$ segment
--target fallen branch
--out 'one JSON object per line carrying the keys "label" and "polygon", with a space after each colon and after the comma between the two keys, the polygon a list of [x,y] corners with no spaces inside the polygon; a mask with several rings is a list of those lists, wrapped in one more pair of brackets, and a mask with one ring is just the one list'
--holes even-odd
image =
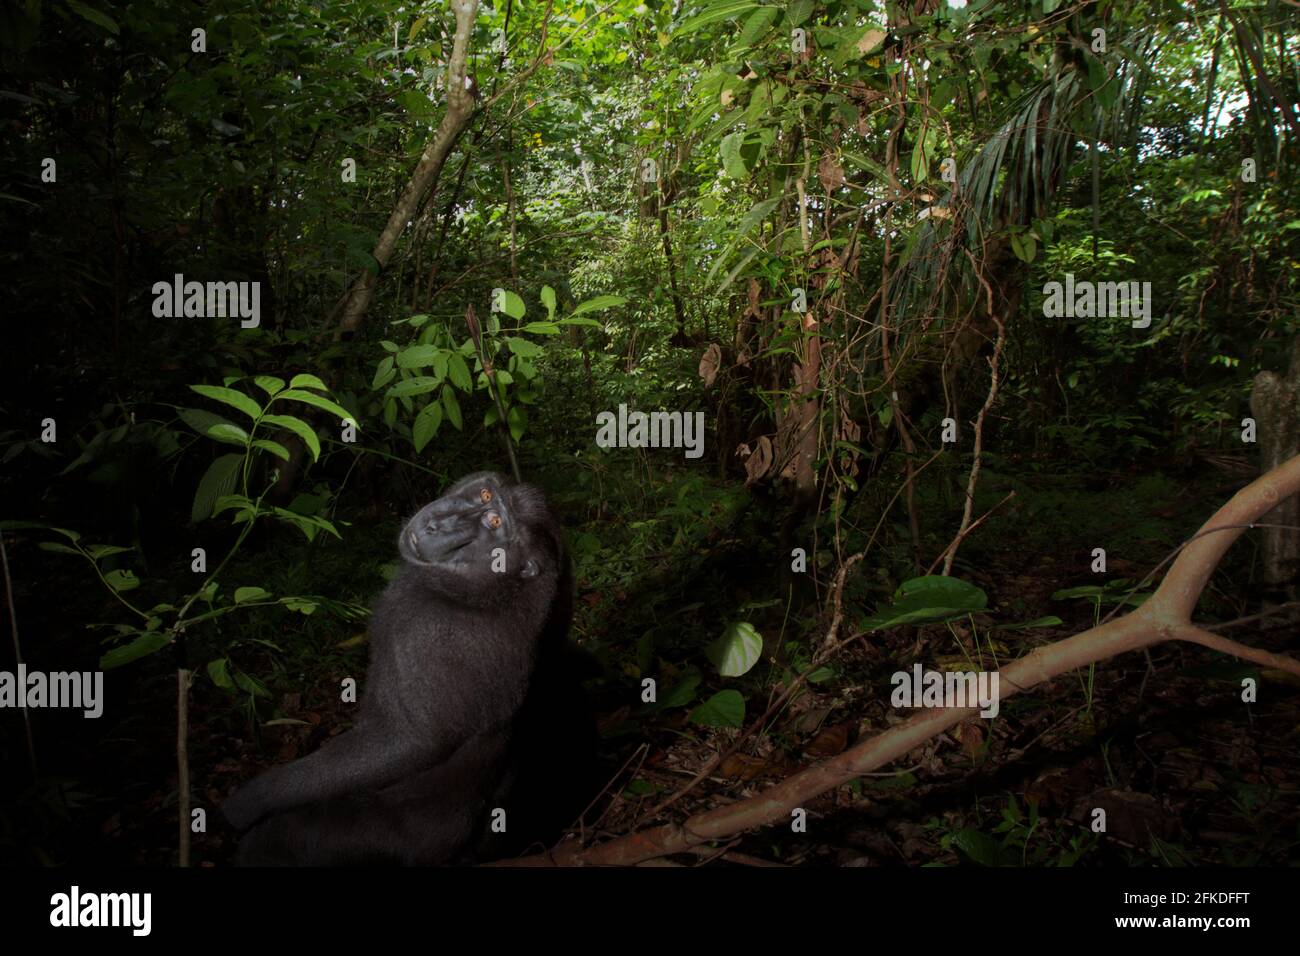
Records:
{"label": "fallen branch", "polygon": [[[1180,552],[1156,592],[1139,609],[1074,636],[1034,650],[999,671],[1001,700],[1063,674],[1123,654],[1173,640],[1187,641],[1300,676],[1300,661],[1248,647],[1205,630],[1191,623],[1190,616],[1201,593],[1222,556],[1246,528],[1285,499],[1300,492],[1300,459],[1299,455],[1255,480],[1220,508]],[[829,760],[806,769],[752,797],[693,816],[682,823],[670,823],[586,848],[575,842],[560,845],[546,855],[512,861],[517,865],[628,865],[690,850],[703,844],[730,838],[743,831],[788,820],[793,809],[805,806],[821,794],[902,757],[944,731],[980,713],[978,707],[923,709],[911,718]]]}

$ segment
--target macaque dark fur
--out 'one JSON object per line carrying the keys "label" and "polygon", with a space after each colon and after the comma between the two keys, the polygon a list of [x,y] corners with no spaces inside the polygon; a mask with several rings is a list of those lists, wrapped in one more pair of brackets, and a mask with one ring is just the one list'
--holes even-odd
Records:
{"label": "macaque dark fur", "polygon": [[[239,863],[247,865],[433,864],[472,861],[494,853],[519,852],[533,839],[549,839],[583,809],[579,792],[587,785],[594,728],[580,682],[565,674],[566,636],[572,609],[572,580],[558,524],[537,488],[512,484],[496,473],[478,473],[461,480],[441,498],[421,509],[404,527],[397,546],[404,565],[375,604],[370,630],[370,666],[356,726],[313,754],[267,772],[238,790],[222,809],[236,829],[250,829],[240,842]],[[489,815],[496,806],[506,809],[506,835],[488,833]]]}

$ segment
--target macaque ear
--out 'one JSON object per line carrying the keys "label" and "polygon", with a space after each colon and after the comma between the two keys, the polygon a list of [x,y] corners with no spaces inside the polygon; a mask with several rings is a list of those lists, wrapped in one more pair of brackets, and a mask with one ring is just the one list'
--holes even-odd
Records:
{"label": "macaque ear", "polygon": [[537,576],[540,572],[540,567],[534,558],[528,559],[520,573],[521,577],[526,578],[531,578]]}

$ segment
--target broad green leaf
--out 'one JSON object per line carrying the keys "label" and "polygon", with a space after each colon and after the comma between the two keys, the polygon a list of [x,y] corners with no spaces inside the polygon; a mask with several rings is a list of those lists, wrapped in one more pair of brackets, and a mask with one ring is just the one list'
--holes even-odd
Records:
{"label": "broad green leaf", "polygon": [[697,670],[692,669],[683,674],[679,681],[658,700],[658,709],[663,710],[684,706],[692,701],[695,697],[696,690],[702,679],[702,674]]}
{"label": "broad green leaf", "polygon": [[724,690],[715,694],[692,711],[688,718],[690,722],[703,726],[740,728],[743,724],[745,712],[745,702],[743,697],[737,690]]}
{"label": "broad green leaf", "polygon": [[747,179],[749,174],[741,155],[741,150],[744,144],[745,134],[742,130],[728,134],[722,140],[719,147],[722,167],[729,177],[736,179]]}
{"label": "broad green leaf", "polygon": [[981,865],[993,867],[1000,866],[1004,863],[1001,846],[996,839],[976,829],[965,828],[952,835],[950,843],[973,861]]}
{"label": "broad green leaf", "polygon": [[307,373],[301,373],[294,376],[290,383],[290,388],[296,389],[301,388],[314,388],[319,390],[328,392],[329,390],[320,378],[313,374]]}
{"label": "broad green leaf", "polygon": [[260,600],[271,596],[269,592],[260,587],[252,586],[241,587],[236,589],[233,600],[235,604],[241,604],[250,601]]}
{"label": "broad green leaf", "polygon": [[511,436],[517,444],[520,440],[526,427],[527,421],[527,417],[525,409],[519,405],[514,405],[508,410],[507,417],[507,421]]}
{"label": "broad green leaf", "polygon": [[377,367],[375,375],[372,381],[372,389],[377,390],[383,388],[387,385],[395,378],[397,373],[394,364],[394,357],[390,355],[381,360]]}
{"label": "broad green leaf", "polygon": [[601,310],[625,304],[627,300],[625,297],[614,295],[602,295],[580,303],[573,311],[565,322],[570,323],[573,318],[587,312]]}
{"label": "broad green leaf", "polygon": [[876,614],[866,619],[862,625],[865,630],[876,630],[906,624],[946,620],[982,610],[987,606],[987,596],[982,590],[960,579],[939,575],[930,575],[912,579],[903,583],[895,593],[893,605],[878,608]]}
{"label": "broad green leaf", "polygon": [[215,413],[200,409],[184,408],[178,408],[177,412],[182,421],[199,434],[207,437],[209,428],[217,424],[233,424],[229,419]]}
{"label": "broad green leaf", "polygon": [[524,316],[526,310],[524,301],[519,295],[509,290],[503,290],[503,297],[504,301],[502,310],[513,319],[518,320]]}
{"label": "broad green leaf", "polygon": [[99,665],[102,670],[112,669],[153,653],[169,645],[172,641],[164,633],[148,632],[138,636],[129,644],[112,649],[100,657]]}
{"label": "broad green leaf", "polygon": [[[67,0],[67,6],[84,19],[101,27],[115,35],[119,35],[120,31],[118,24],[109,16],[77,0]],[[33,7],[39,11],[39,3]],[[28,3],[30,9],[34,4]]]}
{"label": "broad green leaf", "polygon": [[522,329],[522,331],[535,334],[550,335],[557,335],[560,331],[559,327],[556,323],[548,321],[535,321],[526,324]]}
{"label": "broad green leaf", "polygon": [[731,677],[741,676],[750,670],[759,659],[762,651],[762,637],[752,625],[746,622],[738,622],[728,626],[721,637],[706,649],[706,654],[722,676]]}
{"label": "broad green leaf", "polygon": [[548,319],[553,319],[557,303],[555,291],[548,285],[544,285],[541,290],[540,294],[540,298],[548,314]]}
{"label": "broad green leaf", "polygon": [[247,674],[242,671],[236,670],[234,674],[234,678],[238,687],[251,695],[262,697],[271,697],[270,693],[261,681]]}
{"label": "broad green leaf", "polygon": [[140,580],[132,571],[120,569],[105,573],[104,578],[109,587],[119,593],[132,590],[140,586]]}
{"label": "broad green leaf", "polygon": [[263,424],[267,424],[287,430],[296,435],[306,446],[311,453],[313,461],[318,461],[321,449],[320,443],[315,431],[307,422],[293,416],[268,414],[262,418]]}
{"label": "broad green leaf", "polygon": [[261,407],[252,399],[242,393],[230,388],[206,385],[190,385],[192,390],[203,396],[226,404],[239,410],[254,420],[258,419],[262,413]]}
{"label": "broad green leaf", "polygon": [[253,381],[269,395],[273,396],[284,388],[285,384],[283,380],[277,377],[271,376],[259,375],[254,377]]}
{"label": "broad green leaf", "polygon": [[454,390],[448,386],[444,386],[441,394],[442,402],[448,421],[458,430],[462,430],[462,418],[460,406]]}
{"label": "broad green leaf", "polygon": [[437,400],[427,404],[416,417],[412,428],[413,444],[417,453],[421,452],[428,443],[436,434],[442,422],[443,412],[441,404]]}
{"label": "broad green leaf", "polygon": [[221,442],[235,445],[246,446],[250,435],[243,429],[233,423],[225,422],[212,425],[207,432],[207,436]]}
{"label": "broad green leaf", "polygon": [[432,364],[435,356],[442,351],[439,347],[432,345],[417,345],[404,350],[396,356],[396,363],[399,367],[408,369],[425,368]]}
{"label": "broad green leaf", "polygon": [[83,554],[78,549],[58,542],[41,542],[37,545],[39,549],[49,552],[72,554],[80,557]]}
{"label": "broad green leaf", "polygon": [[235,690],[235,685],[229,671],[229,659],[222,657],[209,662],[207,666],[207,673],[214,683],[219,687],[226,690]]}
{"label": "broad green leaf", "polygon": [[134,549],[126,547],[107,545],[89,545],[85,550],[90,554],[93,559],[98,560],[108,556],[123,553],[127,553]]}
{"label": "broad green leaf", "polygon": [[715,261],[707,276],[707,280],[711,281],[719,268],[727,261],[736,245],[741,241],[768,215],[775,209],[783,197],[779,196],[760,201],[750,208],[737,225],[731,240],[726,249]]}
{"label": "broad green leaf", "polygon": [[252,442],[253,446],[269,452],[284,461],[290,460],[290,454],[287,448],[281,444],[277,442],[265,439],[257,439]]}
{"label": "broad green leaf", "polygon": [[776,6],[761,6],[750,14],[741,30],[737,40],[737,45],[741,47],[750,47],[765,35],[776,20],[780,12]]}
{"label": "broad green leaf", "polygon": [[505,341],[512,353],[524,358],[532,358],[542,355],[544,350],[538,345],[528,340],[517,337],[506,337]]}
{"label": "broad green leaf", "polygon": [[911,163],[911,176],[913,181],[919,183],[925,181],[929,174],[929,164],[931,144],[929,133],[924,133],[918,136],[912,152]]}
{"label": "broad green leaf", "polygon": [[[288,399],[315,406],[331,413],[341,420],[348,419],[355,421],[354,416],[335,402],[310,392],[299,390],[292,388],[277,395],[275,400]],[[359,422],[356,427],[360,429]]]}
{"label": "broad green leaf", "polygon": [[448,361],[447,375],[452,384],[463,391],[470,392],[473,388],[473,381],[466,360],[458,353],[454,352],[449,354]]}
{"label": "broad green leaf", "polygon": [[398,383],[388,390],[387,396],[391,398],[397,398],[413,396],[431,392],[438,388],[442,383],[441,379],[428,376],[416,376]]}
{"label": "broad green leaf", "polygon": [[674,37],[687,35],[709,24],[725,19],[737,17],[754,9],[760,5],[753,0],[719,0],[700,13],[688,19],[674,31]]}
{"label": "broad green leaf", "polygon": [[235,489],[244,458],[243,454],[226,454],[214,460],[198,484],[191,511],[191,521],[197,523],[213,515],[216,502],[220,498],[231,494]]}

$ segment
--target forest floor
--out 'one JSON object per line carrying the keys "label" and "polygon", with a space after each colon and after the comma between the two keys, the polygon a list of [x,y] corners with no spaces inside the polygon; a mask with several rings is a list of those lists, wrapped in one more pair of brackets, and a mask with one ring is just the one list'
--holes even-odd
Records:
{"label": "forest floor", "polygon": [[[1104,662],[1092,672],[1063,676],[1007,701],[996,720],[971,719],[899,761],[891,772],[854,781],[811,803],[806,833],[772,827],[705,854],[737,864],[840,865],[1000,864],[1005,865],[1280,865],[1300,859],[1300,697],[1294,681],[1191,645],[1171,644]],[[1093,625],[1098,612],[1091,600],[1053,600],[1058,591],[1094,582],[1087,544],[1100,539],[1112,547],[1107,578],[1140,578],[1226,497],[1220,484],[1136,477],[1008,481],[989,474],[982,496],[993,504],[1017,485],[1017,501],[968,542],[955,572],[989,593],[988,611],[963,621],[878,632],[853,643],[834,664],[835,677],[809,687],[737,754],[672,808],[675,819],[743,798],[902,719],[889,706],[890,674],[913,666],[991,666]],[[41,789],[0,807],[9,849],[18,859],[164,866],[175,862],[175,672],[157,655],[111,674],[112,692],[128,697],[90,737],[37,719],[38,751],[59,740]],[[266,768],[305,755],[347,728],[356,710],[338,699],[339,672],[364,676],[365,648],[354,625],[347,634],[292,643],[293,651],[240,662],[264,681],[280,721],[251,735],[248,706],[217,690],[199,670],[191,697],[189,753],[196,805],[208,809],[207,833],[194,835],[195,865],[228,865],[235,845],[216,809],[236,786]],[[636,613],[588,597],[580,577],[578,633],[622,648],[612,673],[590,686],[605,737],[601,755],[612,783],[601,806],[586,822],[588,836],[607,837],[629,833],[656,803],[688,782],[739,731],[691,725],[688,708],[648,713],[635,706],[631,640],[619,626]],[[1234,584],[1249,563],[1238,553],[1203,601],[1203,615],[1223,620],[1251,612],[1248,590]],[[1234,629],[1233,636],[1259,647],[1296,653],[1296,624],[1275,619]],[[755,714],[781,690],[780,671],[746,693]],[[73,605],[49,609],[69,621],[102,617],[107,607]],[[1259,680],[1258,702],[1242,703],[1242,678]],[[1054,614],[1062,623],[1025,629],[996,627],[1033,621]],[[1093,809],[1107,808],[1106,834],[1090,830]],[[708,642],[678,623],[696,648]]]}

